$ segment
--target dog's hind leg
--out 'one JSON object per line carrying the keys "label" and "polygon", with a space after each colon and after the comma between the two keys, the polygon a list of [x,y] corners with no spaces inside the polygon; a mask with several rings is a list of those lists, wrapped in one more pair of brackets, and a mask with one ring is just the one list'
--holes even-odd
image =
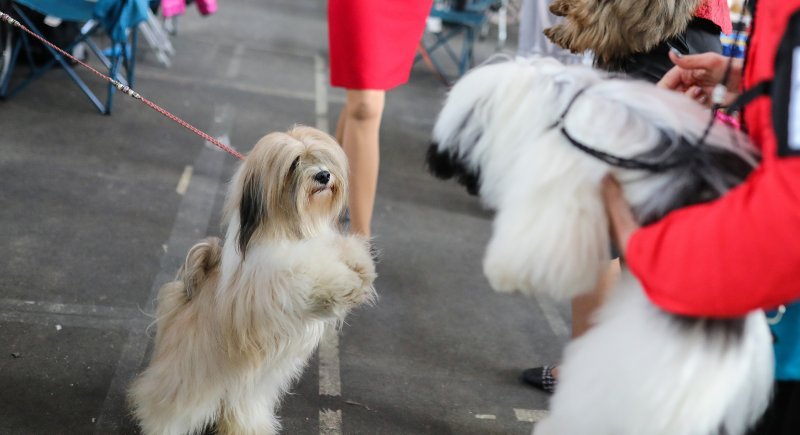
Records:
{"label": "dog's hind leg", "polygon": [[[143,435],[178,435],[199,433],[217,418],[224,391],[224,384],[215,378],[220,375],[218,369],[205,365],[206,361],[192,354],[171,339],[179,335],[191,335],[192,332],[171,330],[161,336],[165,340],[147,369],[134,381],[129,390],[129,398],[137,420],[141,423]],[[195,333],[195,337],[186,337],[186,340],[197,342],[199,339]]]}
{"label": "dog's hind leg", "polygon": [[228,397],[222,407],[221,415],[216,427],[218,435],[276,435],[280,429],[280,424],[275,414],[275,410],[281,394],[281,390],[278,385],[261,382],[253,386],[248,386],[246,391],[241,391],[233,393],[229,392],[232,397]]}
{"label": "dog's hind leg", "polygon": [[174,394],[170,396],[167,390],[172,384],[153,375],[147,374],[135,382],[130,394],[136,418],[140,422],[143,435],[180,435],[201,433],[205,428],[213,422],[217,415],[220,401],[219,396],[208,392],[200,392],[189,397],[185,394],[179,396]]}

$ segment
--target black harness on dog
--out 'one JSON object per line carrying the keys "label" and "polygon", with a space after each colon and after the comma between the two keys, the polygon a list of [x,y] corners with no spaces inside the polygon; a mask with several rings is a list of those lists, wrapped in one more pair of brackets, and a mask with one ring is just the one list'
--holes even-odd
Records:
{"label": "black harness on dog", "polygon": [[[575,102],[589,87],[586,87],[577,92],[572,98],[564,111],[550,129],[559,128],[562,135],[574,146],[580,150],[610,165],[627,169],[640,170],[656,173],[665,172],[674,168],[687,165],[701,157],[702,153],[684,153],[674,152],[663,161],[646,161],[636,158],[631,158],[614,155],[591,147],[576,139],[567,131],[564,120]],[[665,134],[662,135],[664,142],[660,145],[675,149],[682,146],[691,146],[688,141],[680,137],[677,141]],[[657,149],[663,149],[662,146],[658,146]]]}

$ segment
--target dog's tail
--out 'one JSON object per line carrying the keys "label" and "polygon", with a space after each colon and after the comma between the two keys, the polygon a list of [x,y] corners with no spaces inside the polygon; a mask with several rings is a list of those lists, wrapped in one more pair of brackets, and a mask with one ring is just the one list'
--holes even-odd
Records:
{"label": "dog's tail", "polygon": [[156,319],[151,325],[161,325],[169,318],[180,312],[180,308],[184,306],[197,296],[212,274],[216,273],[221,261],[221,255],[222,251],[220,239],[215,237],[206,239],[196,244],[189,250],[184,264],[179,270],[175,279],[160,288],[157,299]]}
{"label": "dog's tail", "polygon": [[191,300],[196,293],[201,289],[209,274],[217,268],[220,264],[222,251],[220,239],[216,237],[210,237],[196,244],[189,250],[184,264],[178,272],[176,280],[183,282],[186,301]]}

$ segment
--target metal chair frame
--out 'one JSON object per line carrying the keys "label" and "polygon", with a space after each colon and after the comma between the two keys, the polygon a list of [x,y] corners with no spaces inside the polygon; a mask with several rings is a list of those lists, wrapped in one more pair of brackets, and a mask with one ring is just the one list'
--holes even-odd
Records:
{"label": "metal chair frame", "polygon": [[[41,66],[37,65],[33,58],[31,48],[31,38],[23,32],[17,32],[9,60],[10,67],[0,81],[0,98],[9,98],[17,94],[31,83],[56,66],[60,66],[87,97],[101,114],[111,114],[113,99],[116,89],[112,84],[107,84],[107,92],[105,104],[100,100],[75,71],[68,61],[58,52],[50,46],[44,46],[53,58]],[[130,28],[127,43],[113,41],[107,55],[91,38],[100,28],[100,23],[94,20],[89,20],[82,26],[79,36],[66,47],[62,48],[69,53],[80,44],[85,44],[109,72],[110,76],[129,86],[134,87],[135,56],[138,40],[138,33],[136,25]],[[11,86],[12,70],[23,48],[31,72],[23,81],[12,88]],[[23,24],[35,33],[42,36],[42,33],[27,14],[17,4],[12,4],[12,9]],[[121,76],[120,71],[123,66],[126,71],[125,77]]]}

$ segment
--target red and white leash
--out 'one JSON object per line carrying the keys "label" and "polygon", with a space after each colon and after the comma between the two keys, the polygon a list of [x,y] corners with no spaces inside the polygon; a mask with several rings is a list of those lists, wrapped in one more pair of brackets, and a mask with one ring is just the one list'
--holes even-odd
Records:
{"label": "red and white leash", "polygon": [[81,65],[114,86],[121,92],[135,99],[140,101],[149,107],[194,133],[216,146],[239,159],[243,160],[244,156],[235,150],[188,123],[155,103],[145,98],[140,94],[128,86],[100,72],[94,68],[78,59],[32,31],[6,13],[0,11],[0,22],[6,22],[12,26],[20,29],[36,39],[52,48],[73,61]]}

